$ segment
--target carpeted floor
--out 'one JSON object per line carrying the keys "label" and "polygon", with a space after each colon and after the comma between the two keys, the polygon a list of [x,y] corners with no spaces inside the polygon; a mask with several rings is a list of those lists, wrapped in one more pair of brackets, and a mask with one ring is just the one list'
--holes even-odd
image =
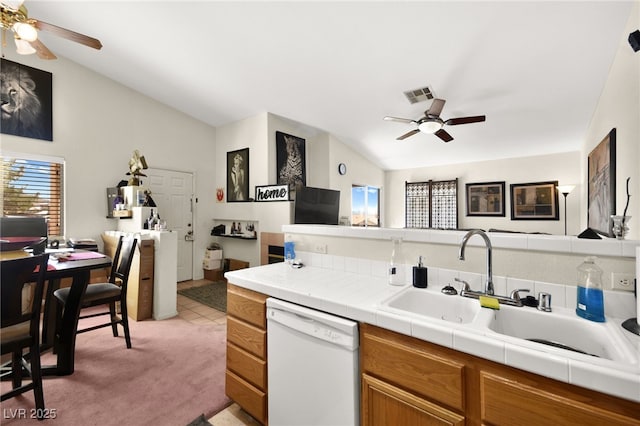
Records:
{"label": "carpeted floor", "polygon": [[227,297],[226,292],[226,281],[220,281],[200,286],[183,289],[178,290],[178,293],[196,301],[223,312],[226,312],[226,301]]}
{"label": "carpeted floor", "polygon": [[[195,325],[177,317],[160,321],[130,321],[132,349],[127,349],[123,337],[114,338],[109,327],[77,335],[75,371],[71,376],[45,378],[44,387],[45,406],[56,418],[41,423],[28,417],[34,407],[32,391],[1,403],[3,414],[2,425],[34,425],[38,424],[116,426],[126,425],[149,426],[174,426],[187,425],[201,412],[206,420],[230,404],[224,392],[224,381],[226,344],[226,327],[222,325]],[[48,352],[43,357],[43,364],[51,364],[54,356]],[[3,393],[10,383],[2,382]]]}

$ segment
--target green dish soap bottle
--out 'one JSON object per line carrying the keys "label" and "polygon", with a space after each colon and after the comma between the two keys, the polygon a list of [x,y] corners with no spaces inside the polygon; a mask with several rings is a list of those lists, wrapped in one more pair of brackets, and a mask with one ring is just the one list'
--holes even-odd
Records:
{"label": "green dish soap bottle", "polygon": [[595,263],[596,257],[589,255],[577,269],[578,273],[577,300],[576,315],[595,322],[605,322],[603,293],[602,286],[602,277],[603,271]]}

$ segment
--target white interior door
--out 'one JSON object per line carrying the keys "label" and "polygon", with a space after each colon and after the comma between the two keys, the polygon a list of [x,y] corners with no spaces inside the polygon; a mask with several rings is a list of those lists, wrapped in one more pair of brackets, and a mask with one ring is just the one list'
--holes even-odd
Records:
{"label": "white interior door", "polygon": [[193,195],[193,174],[161,169],[147,169],[144,173],[148,176],[143,182],[143,186],[151,191],[151,196],[155,202],[161,219],[166,221],[168,229],[177,233],[178,241],[177,277],[178,281],[192,280],[193,276],[193,213],[192,205]]}

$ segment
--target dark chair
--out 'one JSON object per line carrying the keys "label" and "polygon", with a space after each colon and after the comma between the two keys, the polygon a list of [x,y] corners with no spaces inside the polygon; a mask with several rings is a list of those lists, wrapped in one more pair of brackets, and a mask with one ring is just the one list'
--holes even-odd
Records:
{"label": "dark chair", "polygon": [[[85,294],[82,299],[82,309],[95,306],[108,305],[110,310],[86,315],[80,314],[79,320],[105,315],[111,316],[109,322],[77,330],[77,333],[92,331],[101,328],[111,326],[114,338],[118,336],[117,324],[121,324],[124,330],[125,339],[127,348],[131,348],[131,344],[128,320],[126,295],[128,279],[135,251],[137,240],[133,237],[121,237],[119,239],[110,274],[108,283],[98,283],[88,285]],[[58,301],[58,307],[63,309],[69,296],[70,288],[63,288],[55,291],[54,295]],[[120,302],[120,317],[116,311],[116,302]]]}
{"label": "dark chair", "polygon": [[[11,370],[2,372],[2,378],[11,376],[13,389],[1,395],[1,402],[33,389],[37,416],[40,421],[44,416],[44,402],[40,357],[40,318],[43,296],[43,291],[48,258],[48,254],[0,261],[0,272],[2,280],[0,295],[1,330],[0,335],[1,355],[12,353]],[[23,375],[25,371],[32,382],[22,385]],[[35,283],[32,277],[37,268],[38,269]],[[24,349],[29,349],[28,353],[24,354]]]}

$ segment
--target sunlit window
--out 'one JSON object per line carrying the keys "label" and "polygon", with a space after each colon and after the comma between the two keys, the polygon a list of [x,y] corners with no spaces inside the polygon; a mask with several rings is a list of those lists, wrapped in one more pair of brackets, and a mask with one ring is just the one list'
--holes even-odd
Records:
{"label": "sunlit window", "polygon": [[55,158],[37,159],[24,156],[14,156],[2,155],[2,184],[3,216],[37,216],[46,218],[48,226],[48,236],[64,236],[63,221],[63,160]]}
{"label": "sunlit window", "polygon": [[352,185],[352,203],[351,226],[372,227],[380,227],[380,189],[375,187],[363,185]]}

